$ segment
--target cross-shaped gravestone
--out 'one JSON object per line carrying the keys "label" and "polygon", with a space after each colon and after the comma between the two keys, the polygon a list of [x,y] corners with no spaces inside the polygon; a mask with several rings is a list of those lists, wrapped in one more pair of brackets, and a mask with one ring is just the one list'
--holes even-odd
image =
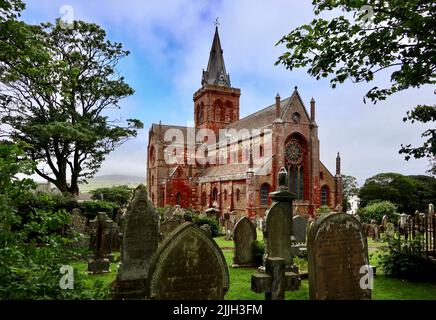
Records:
{"label": "cross-shaped gravestone", "polygon": [[265,300],[285,300],[285,291],[292,291],[298,289],[301,281],[299,275],[293,272],[285,272],[285,259],[278,257],[268,257],[266,260],[265,273],[257,273],[252,275],[251,286],[252,291],[259,293],[265,292]]}
{"label": "cross-shaped gravestone", "polygon": [[93,251],[93,255],[88,264],[88,272],[93,273],[103,273],[110,272],[109,266],[112,255],[111,252],[112,241],[111,237],[111,233],[113,222],[104,212],[99,212],[94,220],[90,220],[91,234],[91,238],[92,240],[90,246]]}

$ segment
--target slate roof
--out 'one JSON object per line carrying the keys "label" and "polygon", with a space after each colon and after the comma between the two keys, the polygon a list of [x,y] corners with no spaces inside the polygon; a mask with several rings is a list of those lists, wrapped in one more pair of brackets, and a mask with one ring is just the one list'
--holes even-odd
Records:
{"label": "slate roof", "polygon": [[[225,129],[234,129],[239,130],[244,129],[259,129],[270,126],[276,119],[275,114],[275,104],[271,105],[245,117],[228,125]],[[296,88],[291,96],[280,101],[281,114],[282,119],[290,107],[292,102],[294,98],[298,98],[301,102],[306,113],[307,111],[297,89]],[[310,116],[307,113],[308,118]]]}
{"label": "slate roof", "polygon": [[211,49],[208,63],[207,70],[203,71],[202,80],[202,85],[207,84],[215,84],[224,86],[229,87],[231,86],[229,73],[227,74],[224,61],[223,52],[220,40],[218,31],[218,27],[216,27]]}

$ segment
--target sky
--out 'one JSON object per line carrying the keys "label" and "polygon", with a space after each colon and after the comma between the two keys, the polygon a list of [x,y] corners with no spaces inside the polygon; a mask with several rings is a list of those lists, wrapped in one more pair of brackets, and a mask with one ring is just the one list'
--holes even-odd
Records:
{"label": "sky", "polygon": [[389,80],[388,74],[382,74],[377,82],[366,84],[354,84],[349,81],[333,90],[327,80],[317,80],[309,76],[305,70],[289,71],[282,66],[275,66],[276,59],[286,50],[283,46],[275,46],[281,37],[300,25],[308,23],[315,17],[310,0],[291,1],[287,0],[256,1],[248,0],[218,0],[213,1],[197,0],[75,0],[25,0],[27,7],[21,19],[29,23],[53,22],[59,17],[96,23],[106,30],[108,39],[121,44],[132,53],[122,61],[117,69],[135,91],[134,95],[122,101],[122,108],[113,115],[118,119],[136,118],[144,122],[144,129],[139,132],[137,137],[129,141],[110,154],[104,162],[98,175],[132,175],[145,177],[148,131],[151,123],[184,125],[193,120],[193,93],[201,87],[201,70],[206,69],[215,27],[215,19],[219,17],[219,30],[227,70],[230,74],[232,85],[241,89],[240,116],[243,117],[274,103],[277,92],[284,98],[290,96],[296,85],[307,107],[312,96],[316,101],[316,120],[319,127],[320,151],[321,161],[334,173],[336,153],[340,152],[342,160],[342,173],[356,177],[359,183],[363,184],[366,178],[381,172],[398,172],[404,174],[424,174],[428,166],[428,160],[406,160],[398,152],[402,144],[422,145],[421,133],[430,125],[404,123],[402,119],[411,107],[418,104],[433,104],[436,98],[430,85],[401,92],[375,105],[363,102],[363,95],[375,85],[386,86]]}

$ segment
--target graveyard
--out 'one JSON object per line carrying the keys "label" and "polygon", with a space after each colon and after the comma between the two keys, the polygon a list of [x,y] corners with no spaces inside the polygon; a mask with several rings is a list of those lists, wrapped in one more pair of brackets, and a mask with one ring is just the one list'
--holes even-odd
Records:
{"label": "graveyard", "polygon": [[[375,279],[374,290],[372,294],[372,299],[377,300],[436,300],[436,283],[420,283],[387,277],[378,271]],[[241,268],[235,269],[230,267],[233,262],[233,250],[234,242],[231,240],[225,240],[225,236],[223,235],[214,239],[222,250],[229,267],[230,283],[230,288],[224,298],[227,300],[264,300],[264,294],[252,292],[250,286],[250,280],[251,276],[256,270],[256,268]],[[99,275],[87,275],[87,262],[82,261],[78,261],[73,265],[78,271],[84,273],[87,277],[86,281],[92,282],[97,281],[103,281],[107,289],[116,278],[117,263],[111,263],[111,273]],[[308,300],[309,296],[308,279],[302,280],[300,291],[293,292],[287,292],[285,296],[287,300]],[[375,245],[379,247],[387,244],[382,242]],[[262,234],[258,229],[258,238],[262,239]],[[370,259],[371,264],[376,264],[375,259]],[[119,253],[115,253],[115,257],[119,259]],[[300,265],[307,268],[307,264],[303,263]],[[370,239],[369,248],[373,244]]]}
{"label": "graveyard", "polygon": [[[152,299],[163,300],[186,299],[201,300],[205,299],[220,300],[301,300],[318,299],[361,300],[429,300],[436,299],[436,281],[422,282],[396,278],[385,274],[378,257],[389,248],[390,238],[401,231],[401,216],[397,229],[390,230],[386,216],[380,227],[374,222],[375,227],[384,231],[380,234],[365,231],[366,227],[355,218],[344,213],[332,212],[322,215],[311,223],[298,216],[292,216],[289,204],[293,197],[284,184],[270,195],[275,200],[267,213],[267,218],[263,225],[252,223],[247,217],[222,222],[221,232],[212,238],[211,227],[205,228],[185,219],[185,211],[179,207],[168,207],[162,215],[158,214],[149,199],[145,187],[141,185],[137,188],[122,218],[122,232],[116,231],[121,238],[121,246],[115,246],[115,250],[111,250],[113,223],[103,212],[90,222],[90,247],[93,253],[88,260],[76,261],[72,264],[77,272],[84,275],[84,281],[90,284],[98,282],[102,283],[106,293],[103,299]],[[367,286],[362,289],[362,267],[367,267],[374,271],[373,278],[367,279]],[[260,266],[256,264],[254,242],[264,244]],[[409,232],[424,232],[423,227],[414,224],[404,225],[413,227]],[[83,233],[83,223],[74,222],[75,228]],[[285,181],[285,175],[279,173],[279,181]],[[425,215],[433,223],[435,216]],[[284,245],[282,238],[291,240]],[[215,211],[209,211],[209,215],[215,216]]]}
{"label": "graveyard", "polygon": [[[105,310],[118,319],[126,316],[122,306],[137,303],[147,318],[157,306],[159,316],[188,316],[207,318],[206,302],[228,307],[237,304],[248,317],[267,307],[283,306],[293,318],[292,301],[311,301],[300,310],[307,314],[325,301],[341,301],[340,314],[345,300],[364,306],[351,312],[377,316],[374,301],[399,301],[397,310],[409,309],[416,315],[420,308],[402,308],[405,300],[436,300],[436,177],[435,32],[436,18],[434,1],[328,1],[190,1],[76,1],[68,6],[61,0],[0,0],[0,302],[10,302],[15,311],[36,309],[14,305],[18,300],[31,304],[41,300],[108,305],[95,309],[103,319]],[[56,312],[51,305],[38,304],[57,317],[74,310],[86,314],[77,304]]]}

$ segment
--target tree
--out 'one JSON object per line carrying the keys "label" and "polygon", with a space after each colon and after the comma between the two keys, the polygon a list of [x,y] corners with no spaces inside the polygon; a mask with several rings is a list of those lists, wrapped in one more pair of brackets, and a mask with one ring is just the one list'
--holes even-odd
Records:
{"label": "tree", "polygon": [[3,22],[9,20],[13,20],[17,18],[22,10],[24,9],[24,5],[21,0],[3,0],[1,1],[0,2],[0,22]]}
{"label": "tree", "polygon": [[98,188],[89,192],[92,194],[92,199],[97,200],[102,200],[116,203],[120,206],[126,206],[131,197],[133,193],[133,189],[125,185],[120,186],[116,186],[104,188]]}
{"label": "tree", "polygon": [[373,220],[376,220],[378,224],[381,224],[383,216],[387,215],[389,221],[393,222],[397,220],[396,213],[397,215],[397,209],[396,205],[389,201],[381,201],[379,202],[373,202],[363,208],[359,209],[359,215],[364,222],[369,223]]}
{"label": "tree", "polygon": [[[20,179],[16,176],[20,174],[24,174],[28,175],[32,174],[35,167],[34,163],[25,159],[25,154],[21,146],[11,143],[10,141],[0,140],[0,221],[5,222],[11,220],[15,220],[9,218],[16,208],[18,199],[28,198],[30,193],[29,190],[34,186],[34,182],[30,178]],[[0,231],[7,232],[9,229],[7,225],[1,225]]]}
{"label": "tree", "polygon": [[23,299],[39,300],[44,299],[99,299],[106,298],[109,290],[100,283],[93,285],[86,281],[85,277],[76,270],[74,276],[74,290],[64,290],[60,288],[59,283],[60,275],[59,271],[61,266],[70,264],[85,256],[81,250],[71,248],[72,241],[63,237],[57,232],[69,222],[70,215],[64,210],[51,210],[39,209],[23,212],[18,212],[18,203],[27,202],[32,198],[31,189],[35,184],[30,178],[18,179],[18,175],[28,175],[32,174],[35,164],[27,159],[23,147],[1,139],[0,144],[0,279],[0,300]]}
{"label": "tree", "polygon": [[346,175],[342,175],[343,187],[344,197],[343,204],[344,212],[345,212],[350,208],[349,199],[353,196],[358,194],[359,189],[357,181],[355,177]]}
{"label": "tree", "polygon": [[[100,167],[107,154],[136,134],[144,125],[137,119],[127,119],[125,124],[108,118],[109,109],[120,108],[120,100],[133,94],[133,90],[117,72],[116,67],[119,61],[130,53],[122,49],[122,44],[107,41],[105,31],[95,24],[75,21],[73,28],[64,28],[59,24],[43,24],[39,26],[31,26],[26,30],[33,35],[20,43],[26,50],[20,54],[2,55],[0,67],[0,122],[4,133],[13,140],[26,142],[30,147],[26,149],[27,156],[40,164],[35,170],[38,175],[51,182],[61,191],[77,195],[79,191],[79,184],[92,177]],[[27,41],[37,42],[27,47]]]}
{"label": "tree", "polygon": [[426,176],[406,176],[396,173],[381,173],[367,179],[364,185],[359,191],[359,195],[361,202],[361,206],[364,207],[371,203],[378,201],[390,201],[398,206],[399,212],[413,213],[417,210],[426,210],[429,203],[435,203],[436,199],[436,179]]}
{"label": "tree", "polygon": [[[436,20],[434,0],[389,0],[313,0],[315,15],[334,10],[342,10],[349,18],[342,15],[329,20],[318,18],[307,24],[294,29],[277,43],[284,44],[289,51],[280,56],[276,64],[282,64],[289,70],[308,66],[308,74],[319,79],[331,76],[330,83],[333,88],[350,78],[354,83],[371,82],[379,72],[391,70],[389,87],[384,88],[374,87],[366,93],[364,101],[368,98],[375,103],[397,92],[411,88],[420,88],[424,84],[435,84],[436,58],[436,49],[435,40]],[[402,146],[399,152],[405,154],[408,161],[411,156],[416,158],[429,157],[433,162],[436,154],[436,130],[432,128],[421,134],[426,140],[422,147]],[[436,120],[436,105],[420,105],[408,113],[404,121],[419,121],[425,123]]]}

